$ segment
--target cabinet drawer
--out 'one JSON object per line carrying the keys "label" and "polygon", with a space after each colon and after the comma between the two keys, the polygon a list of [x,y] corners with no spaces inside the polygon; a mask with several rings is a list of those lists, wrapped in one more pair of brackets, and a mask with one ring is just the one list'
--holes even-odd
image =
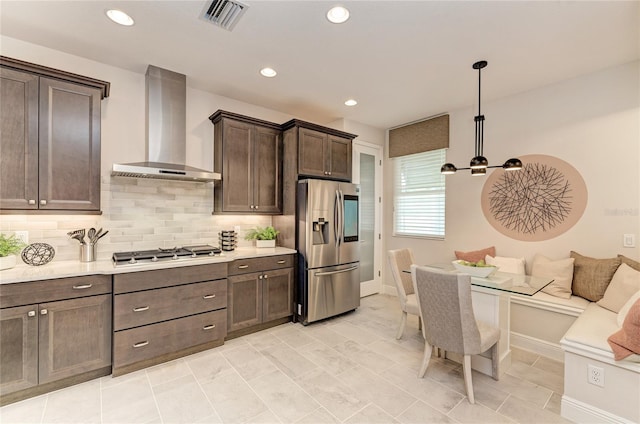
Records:
{"label": "cabinet drawer", "polygon": [[214,310],[227,307],[227,279],[211,281],[125,294],[114,295],[114,330],[120,330],[167,320]]}
{"label": "cabinet drawer", "polygon": [[293,267],[294,263],[294,255],[278,255],[276,256],[272,256],[256,258],[243,259],[239,259],[229,263],[228,266],[228,275],[236,275],[267,270]]}
{"label": "cabinet drawer", "polygon": [[150,359],[191,347],[224,338],[226,334],[226,308],[216,311],[196,315],[114,333],[114,369],[141,361]]}
{"label": "cabinet drawer", "polygon": [[93,275],[89,276],[75,277],[20,283],[6,284],[2,285],[2,290],[0,290],[0,308],[12,307],[17,306],[55,301],[60,300],[111,293],[112,290],[111,275]]}
{"label": "cabinet drawer", "polygon": [[189,266],[166,269],[145,271],[119,274],[114,275],[114,294],[124,293],[151,289],[198,282],[204,282],[224,278],[226,278],[227,272],[227,263],[218,263],[205,265]]}

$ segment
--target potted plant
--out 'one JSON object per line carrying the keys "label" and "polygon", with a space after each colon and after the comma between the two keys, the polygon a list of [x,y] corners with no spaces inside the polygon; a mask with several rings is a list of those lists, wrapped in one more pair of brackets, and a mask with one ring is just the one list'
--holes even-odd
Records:
{"label": "potted plant", "polygon": [[246,233],[245,238],[247,240],[256,240],[256,247],[260,248],[263,247],[275,247],[275,240],[279,232],[271,226],[268,226],[264,228],[259,227],[250,230]]}
{"label": "potted plant", "polygon": [[22,240],[13,235],[7,237],[6,235],[0,233],[0,270],[12,268],[16,265],[17,261],[16,255],[20,253],[22,249],[26,246],[22,241]]}

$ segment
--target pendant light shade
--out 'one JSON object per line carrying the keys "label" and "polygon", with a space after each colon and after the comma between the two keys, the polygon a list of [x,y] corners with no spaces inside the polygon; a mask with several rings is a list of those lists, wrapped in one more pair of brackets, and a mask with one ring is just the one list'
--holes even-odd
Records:
{"label": "pendant light shade", "polygon": [[483,156],[477,156],[473,158],[472,158],[470,162],[470,168],[473,169],[480,169],[487,168],[488,166],[488,160]]}
{"label": "pendant light shade", "polygon": [[441,174],[455,174],[457,170],[471,170],[472,176],[481,176],[486,175],[487,168],[502,168],[507,171],[514,171],[522,169],[522,162],[517,158],[508,159],[503,165],[497,166],[489,166],[487,158],[483,156],[483,141],[484,123],[485,117],[481,113],[481,70],[487,66],[487,61],[479,61],[473,64],[473,69],[478,70],[478,115],[474,116],[475,126],[475,156],[471,159],[469,168],[457,168],[453,163],[445,163],[441,168]]}
{"label": "pendant light shade", "polygon": [[441,168],[441,173],[446,175],[450,174],[454,174],[457,170],[457,169],[454,164],[449,163],[445,163]]}
{"label": "pendant light shade", "polygon": [[519,159],[515,158],[510,158],[512,159],[509,159],[503,164],[502,168],[506,170],[506,171],[510,171],[521,170],[522,168],[522,163]]}

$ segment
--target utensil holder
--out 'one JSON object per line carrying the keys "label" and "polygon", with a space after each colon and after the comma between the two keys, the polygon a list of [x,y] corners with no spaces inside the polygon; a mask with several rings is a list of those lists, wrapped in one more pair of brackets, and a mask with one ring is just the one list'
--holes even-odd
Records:
{"label": "utensil holder", "polygon": [[96,260],[97,245],[95,244],[81,244],[80,247],[80,261],[83,262],[92,262]]}

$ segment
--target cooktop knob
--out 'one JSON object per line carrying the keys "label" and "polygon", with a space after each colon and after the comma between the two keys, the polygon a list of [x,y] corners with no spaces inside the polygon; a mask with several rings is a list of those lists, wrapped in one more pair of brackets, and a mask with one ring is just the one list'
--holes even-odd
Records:
{"label": "cooktop knob", "polygon": [[172,258],[174,260],[180,259],[179,258],[177,254],[176,254],[174,254]]}
{"label": "cooktop knob", "polygon": [[194,251],[191,255],[192,258],[196,258],[197,256],[197,255]]}
{"label": "cooktop knob", "polygon": [[158,260],[157,256],[153,256],[151,259],[152,262],[157,262]]}
{"label": "cooktop knob", "polygon": [[128,263],[133,264],[137,263],[136,259],[132,257],[128,262]]}

